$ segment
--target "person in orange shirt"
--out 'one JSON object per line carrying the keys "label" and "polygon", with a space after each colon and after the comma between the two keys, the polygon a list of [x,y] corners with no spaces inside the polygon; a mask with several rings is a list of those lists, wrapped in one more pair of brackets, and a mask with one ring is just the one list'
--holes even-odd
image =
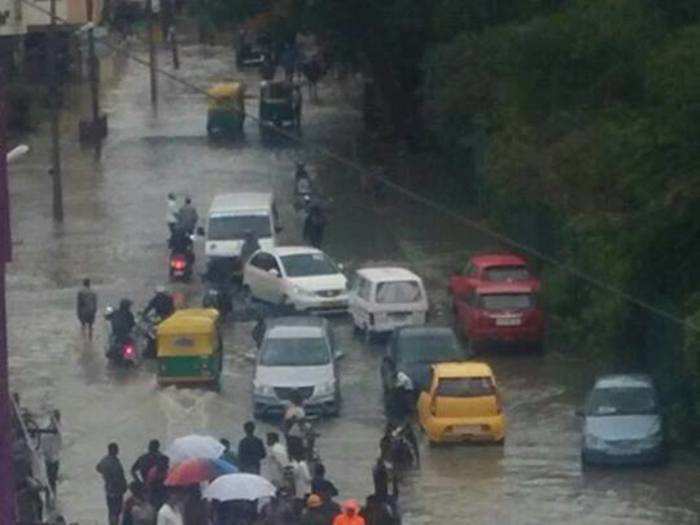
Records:
{"label": "person in orange shirt", "polygon": [[342,513],[335,517],[332,525],[366,525],[365,519],[359,515],[360,507],[356,500],[351,499],[344,502],[342,506]]}

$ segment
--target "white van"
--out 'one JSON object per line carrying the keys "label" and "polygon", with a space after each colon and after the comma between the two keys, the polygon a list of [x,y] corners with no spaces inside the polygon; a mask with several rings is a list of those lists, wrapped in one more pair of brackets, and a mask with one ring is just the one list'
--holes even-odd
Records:
{"label": "white van", "polygon": [[229,257],[236,258],[240,256],[245,237],[245,233],[249,230],[256,234],[261,248],[270,249],[276,246],[276,234],[279,230],[279,220],[272,193],[254,192],[246,192],[215,195],[207,217],[205,251],[206,257]]}
{"label": "white van", "polygon": [[428,304],[425,288],[421,278],[407,269],[394,267],[366,268],[357,270],[349,296],[349,310],[356,328],[365,332],[369,336],[374,333],[389,332],[400,326],[425,324]]}

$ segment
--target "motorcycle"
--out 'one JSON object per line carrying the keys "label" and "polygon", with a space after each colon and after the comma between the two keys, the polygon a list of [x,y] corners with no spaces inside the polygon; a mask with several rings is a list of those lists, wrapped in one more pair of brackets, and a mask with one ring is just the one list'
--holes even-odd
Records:
{"label": "motorcycle", "polygon": [[202,302],[202,306],[205,308],[213,308],[219,311],[222,318],[224,318],[233,311],[233,304],[230,290],[225,289],[216,283],[208,283],[203,295]]}
{"label": "motorcycle", "polygon": [[[134,335],[130,334],[123,338],[118,339],[112,331],[110,322],[110,327],[107,341],[105,354],[108,360],[115,365],[129,368],[137,365],[138,360],[138,351]],[[109,322],[114,311],[111,306],[106,308],[105,319]]]}

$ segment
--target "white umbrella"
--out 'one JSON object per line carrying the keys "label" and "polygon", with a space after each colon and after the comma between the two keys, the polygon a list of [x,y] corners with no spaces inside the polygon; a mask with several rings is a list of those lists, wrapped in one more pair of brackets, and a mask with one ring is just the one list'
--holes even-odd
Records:
{"label": "white umbrella", "polygon": [[224,446],[216,439],[212,437],[192,434],[184,437],[175,439],[166,450],[165,454],[169,457],[171,465],[175,465],[190,459],[216,459],[220,457],[224,450]]}
{"label": "white umbrella", "polygon": [[211,500],[227,501],[236,500],[255,500],[260,498],[273,497],[276,492],[275,486],[263,477],[258,475],[245,473],[236,473],[221,476],[214,480],[203,492],[203,498]]}

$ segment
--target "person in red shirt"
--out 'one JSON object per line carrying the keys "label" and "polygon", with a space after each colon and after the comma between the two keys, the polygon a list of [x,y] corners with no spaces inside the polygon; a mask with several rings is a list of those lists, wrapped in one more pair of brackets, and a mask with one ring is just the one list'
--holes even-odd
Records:
{"label": "person in red shirt", "polygon": [[335,517],[332,525],[366,525],[365,519],[359,515],[360,506],[356,500],[351,499],[344,502],[342,506],[342,513]]}

